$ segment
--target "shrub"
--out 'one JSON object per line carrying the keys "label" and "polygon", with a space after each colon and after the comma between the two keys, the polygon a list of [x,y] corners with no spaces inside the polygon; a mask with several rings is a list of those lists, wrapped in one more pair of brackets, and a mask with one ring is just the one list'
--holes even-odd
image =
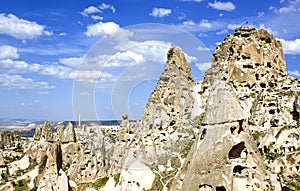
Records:
{"label": "shrub", "polygon": [[106,177],[101,178],[96,180],[93,184],[93,188],[97,190],[98,190],[106,185],[106,184],[109,179],[110,178],[106,176]]}

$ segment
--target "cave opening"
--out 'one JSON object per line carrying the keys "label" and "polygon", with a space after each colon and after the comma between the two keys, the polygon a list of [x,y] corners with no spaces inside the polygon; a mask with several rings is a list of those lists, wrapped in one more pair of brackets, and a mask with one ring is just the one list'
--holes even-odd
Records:
{"label": "cave opening", "polygon": [[237,158],[239,158],[241,156],[241,152],[245,149],[245,143],[243,142],[241,142],[237,144],[232,147],[231,150],[230,150],[228,155],[230,159]]}

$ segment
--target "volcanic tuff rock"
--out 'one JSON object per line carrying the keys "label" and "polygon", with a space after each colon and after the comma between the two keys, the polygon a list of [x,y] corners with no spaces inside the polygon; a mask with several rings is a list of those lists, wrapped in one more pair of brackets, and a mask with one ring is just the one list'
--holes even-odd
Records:
{"label": "volcanic tuff rock", "polygon": [[[230,190],[281,190],[282,185],[290,188],[291,179],[297,180],[297,165],[299,171],[299,152],[294,153],[300,146],[298,125],[299,121],[298,105],[297,104],[300,84],[298,80],[287,77],[284,59],[280,42],[276,40],[264,30],[257,30],[249,28],[238,28],[233,35],[228,35],[223,42],[217,47],[212,60],[211,68],[206,72],[200,93],[201,99],[207,102],[202,125],[203,129],[190,151],[186,160],[182,171],[173,185],[173,190]],[[286,160],[289,156],[295,162],[294,166]],[[278,165],[280,163],[281,174],[279,174]],[[278,138],[282,134],[282,139]]]}
{"label": "volcanic tuff rock", "polygon": [[192,76],[190,67],[185,58],[183,51],[177,47],[172,47],[168,52],[168,59],[165,69],[149,99],[141,119],[135,122],[130,122],[125,114],[119,128],[86,127],[75,130],[69,123],[65,130],[63,125],[58,125],[57,134],[52,134],[51,126],[46,121],[40,134],[37,127],[34,140],[30,145],[26,153],[29,157],[37,160],[39,164],[38,190],[48,189],[52,190],[67,189],[69,185],[73,188],[79,190],[91,189],[115,191],[120,190],[132,191],[145,190],[210,190],[214,191],[231,190],[299,190],[300,186],[299,168],[300,164],[300,134],[299,123],[300,101],[300,82],[296,79],[287,76],[281,43],[266,31],[249,28],[239,28],[231,35],[227,35],[223,42],[215,49],[210,69],[206,70],[203,82],[195,83]]}
{"label": "volcanic tuff rock", "polygon": [[61,142],[64,143],[72,142],[76,142],[76,137],[74,128],[71,122],[68,122],[66,127],[63,131],[62,137],[61,138]]}
{"label": "volcanic tuff rock", "polygon": [[62,139],[64,132],[64,127],[62,122],[59,122],[57,125],[56,135],[57,133],[56,137],[57,135],[57,140],[60,141],[62,141]]}
{"label": "volcanic tuff rock", "polygon": [[0,134],[0,148],[8,148],[17,146],[18,142],[19,143],[21,136],[21,132],[19,131],[1,131]]}
{"label": "volcanic tuff rock", "polygon": [[49,123],[50,122],[46,121],[43,126],[42,128],[41,135],[41,139],[48,142],[53,142],[54,140],[52,129],[52,128]]}
{"label": "volcanic tuff rock", "polygon": [[[116,165],[121,171],[121,175],[124,175],[121,182],[122,189],[132,189],[136,190],[151,189],[151,184],[143,184],[148,181],[138,181],[140,186],[136,187],[134,178],[126,178],[124,174],[135,174],[132,170],[133,166],[138,165],[141,171],[144,170],[148,177],[154,177],[154,171],[158,179],[153,180],[157,185],[154,189],[159,189],[164,187],[168,184],[169,180],[163,181],[158,178],[160,176],[174,175],[180,166],[181,160],[189,148],[195,137],[194,130],[197,131],[197,119],[198,111],[193,108],[197,106],[196,90],[194,88],[195,83],[192,76],[190,67],[185,58],[183,51],[177,47],[172,47],[168,52],[168,60],[166,64],[165,69],[158,82],[156,87],[150,96],[141,119],[134,123],[128,123],[128,119],[123,121],[118,132],[118,141],[114,149],[114,155],[110,158],[116,161]],[[169,169],[158,171],[158,165],[169,166]],[[122,170],[123,168],[132,169],[128,171]],[[175,162],[177,164],[169,164]]]}
{"label": "volcanic tuff rock", "polygon": [[41,129],[40,125],[37,125],[35,130],[34,137],[33,135],[34,140],[40,140],[41,136]]}
{"label": "volcanic tuff rock", "polygon": [[48,150],[43,150],[42,153],[39,163],[38,174],[39,174],[37,179],[38,185],[38,190],[61,190],[66,187],[68,191],[68,179],[65,174],[65,172],[61,170],[62,166],[62,154],[61,145],[56,143],[52,143],[47,149]]}
{"label": "volcanic tuff rock", "polygon": [[3,150],[0,150],[0,167],[5,167],[6,166],[5,162],[3,158]]}

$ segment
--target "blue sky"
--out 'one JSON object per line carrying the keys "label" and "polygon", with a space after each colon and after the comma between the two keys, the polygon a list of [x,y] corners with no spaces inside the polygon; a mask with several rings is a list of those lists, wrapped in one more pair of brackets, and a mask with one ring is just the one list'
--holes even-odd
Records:
{"label": "blue sky", "polygon": [[139,118],[149,95],[155,86],[166,60],[166,52],[170,46],[175,45],[181,46],[186,53],[196,80],[201,80],[216,44],[222,41],[227,33],[232,33],[235,27],[244,26],[246,21],[253,27],[266,29],[282,42],[287,64],[288,73],[295,77],[300,77],[300,69],[298,65],[300,58],[300,0],[232,1],[206,0],[173,0],[151,1],[133,0],[91,1],[84,0],[58,1],[11,0],[0,2],[0,118],[23,118],[37,120],[73,120],[80,113],[83,119],[111,119],[120,118],[120,113],[129,113],[130,118]]}

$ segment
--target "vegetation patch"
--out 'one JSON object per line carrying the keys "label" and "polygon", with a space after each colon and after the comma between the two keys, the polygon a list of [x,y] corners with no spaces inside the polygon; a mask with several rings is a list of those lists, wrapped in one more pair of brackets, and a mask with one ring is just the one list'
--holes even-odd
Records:
{"label": "vegetation patch", "polygon": [[161,182],[160,181],[160,177],[157,175],[156,175],[154,180],[152,184],[152,188],[149,190],[147,191],[158,190],[156,191],[160,190],[163,190],[163,186]]}
{"label": "vegetation patch", "polygon": [[299,191],[300,189],[300,175],[296,175],[298,174],[291,176],[287,177],[289,178],[289,180],[282,189],[282,191]]}
{"label": "vegetation patch", "polygon": [[62,166],[62,170],[67,173],[68,169],[70,168],[70,164],[68,163],[63,163]]}
{"label": "vegetation patch", "polygon": [[96,180],[93,184],[93,188],[97,190],[98,190],[106,185],[106,184],[109,179],[110,178],[106,176],[106,177],[101,178]]}
{"label": "vegetation patch", "polygon": [[31,181],[28,179],[22,179],[24,180],[19,180],[16,182],[13,181],[11,182],[14,188],[14,191],[20,191],[29,190],[28,183]]}
{"label": "vegetation patch", "polygon": [[119,183],[120,179],[120,173],[116,174],[112,177],[114,177],[115,185],[115,186]]}
{"label": "vegetation patch", "polygon": [[277,94],[277,95],[282,96],[292,96],[298,93],[291,91],[279,91]]}
{"label": "vegetation patch", "polygon": [[98,190],[103,187],[104,187],[109,179],[110,178],[106,176],[106,177],[101,178],[96,180],[95,182],[83,183],[78,184],[78,191],[84,191],[90,188],[95,188],[93,189]]}
{"label": "vegetation patch", "polygon": [[254,141],[257,141],[260,137],[264,137],[266,133],[263,131],[257,131],[252,134]]}

